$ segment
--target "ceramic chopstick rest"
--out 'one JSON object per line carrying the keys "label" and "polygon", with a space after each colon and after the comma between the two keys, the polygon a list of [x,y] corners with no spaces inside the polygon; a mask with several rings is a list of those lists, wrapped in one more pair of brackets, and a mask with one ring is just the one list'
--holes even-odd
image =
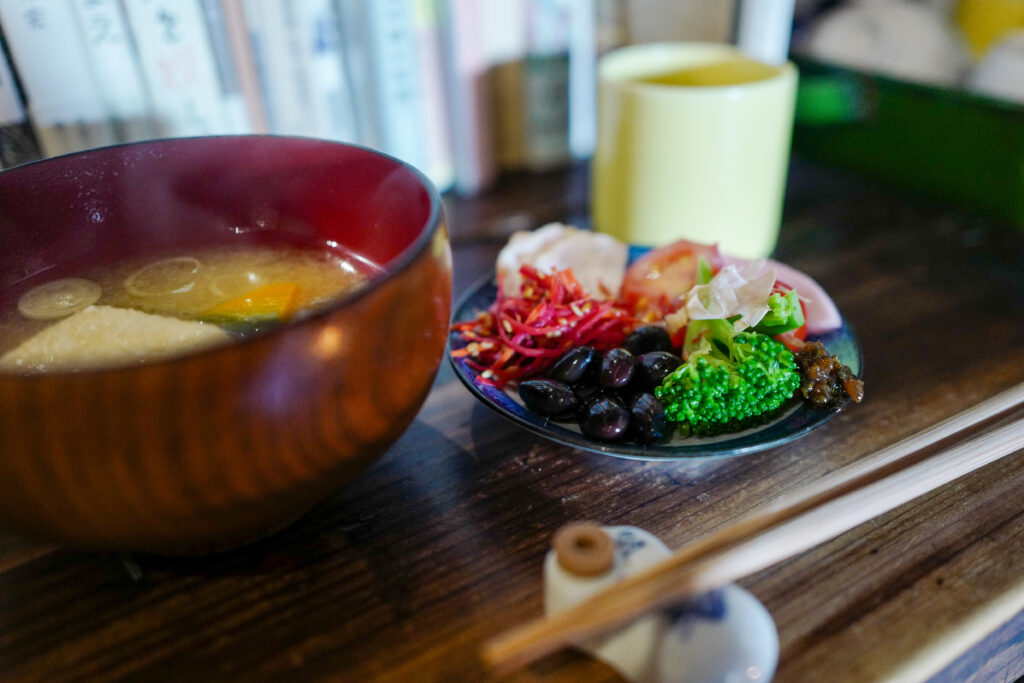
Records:
{"label": "ceramic chopstick rest", "polygon": [[[669,609],[643,616],[618,630],[577,644],[578,648],[612,667],[632,683],[673,683],[769,681],[774,673],[779,651],[778,635],[770,615],[756,598],[738,586],[730,585],[695,597]],[[670,556],[671,552],[659,539],[645,530],[629,526],[602,526],[576,522],[560,529],[544,562],[544,588],[545,612],[550,615],[566,609],[605,588]]]}

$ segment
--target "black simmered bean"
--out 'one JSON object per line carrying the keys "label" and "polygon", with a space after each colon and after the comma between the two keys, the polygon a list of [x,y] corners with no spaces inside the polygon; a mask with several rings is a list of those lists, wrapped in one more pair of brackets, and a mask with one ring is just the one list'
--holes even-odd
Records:
{"label": "black simmered bean", "polygon": [[543,416],[557,419],[571,416],[579,406],[578,400],[570,387],[563,383],[547,379],[535,379],[522,382],[519,387],[519,396],[528,409]]}
{"label": "black simmered bean", "polygon": [[641,393],[634,398],[630,405],[630,419],[628,431],[631,437],[642,444],[651,444],[664,441],[671,435],[671,425],[661,403],[651,393]]}
{"label": "black simmered bean", "polygon": [[638,359],[634,374],[634,384],[638,390],[646,392],[653,392],[655,388],[661,384],[665,377],[681,365],[683,361],[680,357],[672,353],[663,351],[653,351],[641,355]]}
{"label": "black simmered bean", "polygon": [[596,439],[607,441],[613,441],[622,438],[628,430],[630,419],[629,411],[623,406],[621,402],[610,396],[604,396],[592,400],[583,408],[579,420],[580,428],[584,435]]}
{"label": "black simmered bean", "polygon": [[622,346],[637,356],[653,351],[662,351],[671,352],[673,347],[670,335],[665,328],[657,325],[648,325],[637,328],[627,336]]}
{"label": "black simmered bean", "polygon": [[560,356],[548,373],[548,378],[569,384],[577,384],[590,374],[594,374],[599,363],[600,355],[592,346],[578,346],[570,349]]}
{"label": "black simmered bean", "polygon": [[619,347],[609,350],[602,356],[599,377],[599,382],[602,386],[615,389],[625,387],[632,379],[637,359],[627,349]]}

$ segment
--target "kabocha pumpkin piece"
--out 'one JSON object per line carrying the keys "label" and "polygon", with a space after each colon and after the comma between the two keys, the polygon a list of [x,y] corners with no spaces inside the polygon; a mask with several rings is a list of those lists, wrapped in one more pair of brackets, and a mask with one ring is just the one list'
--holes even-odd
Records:
{"label": "kabocha pumpkin piece", "polygon": [[204,312],[201,318],[211,320],[223,319],[230,321],[241,321],[264,320],[286,321],[296,312],[299,287],[296,283],[287,283],[272,283],[258,288],[240,296],[217,305]]}

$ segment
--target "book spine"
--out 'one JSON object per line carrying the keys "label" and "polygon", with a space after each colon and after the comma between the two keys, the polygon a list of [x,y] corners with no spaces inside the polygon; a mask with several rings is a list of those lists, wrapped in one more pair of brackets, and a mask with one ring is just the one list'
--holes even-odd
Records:
{"label": "book spine", "polygon": [[611,50],[626,44],[629,32],[626,7],[620,0],[591,0],[593,4],[595,41],[596,53],[598,57]]}
{"label": "book spine", "polygon": [[344,70],[352,95],[359,142],[368,147],[379,149],[383,143],[383,133],[376,89],[377,72],[370,36],[370,9],[364,0],[337,0],[341,30]]}
{"label": "book spine", "polygon": [[243,0],[220,0],[225,34],[240,93],[243,99],[250,132],[263,135],[269,131],[261,83],[249,30],[246,21]]}
{"label": "book spine", "polygon": [[497,173],[492,108],[487,78],[490,65],[480,38],[477,0],[445,0],[442,6],[442,26],[445,51],[445,68],[449,90],[455,166],[455,191],[465,195],[479,194],[493,184]]}
{"label": "book spine", "polygon": [[297,5],[300,13],[299,24],[302,34],[302,51],[305,69],[309,77],[312,105],[309,116],[318,137],[346,142],[355,142],[359,140],[353,97],[344,65],[339,17],[337,7],[329,0],[305,0]]}
{"label": "book spine", "polygon": [[454,181],[454,162],[449,124],[450,113],[444,93],[443,70],[438,9],[436,0],[414,0],[414,22],[423,106],[423,121],[425,132],[425,152],[426,158],[424,172],[441,192],[450,189]]}
{"label": "book spine", "polygon": [[206,25],[213,57],[220,86],[228,132],[239,134],[250,132],[251,128],[245,97],[241,87],[229,39],[225,16],[220,0],[201,0],[201,6]]}
{"label": "book spine", "polygon": [[0,18],[15,67],[20,75],[28,105],[28,112],[44,155],[50,156],[114,143],[115,136],[86,53],[82,37],[74,20],[70,4],[64,0],[34,0],[30,4],[20,0],[0,0]]}
{"label": "book spine", "polygon": [[[24,108],[20,91],[9,64],[5,50],[0,52],[0,126],[20,123],[26,120],[26,113]],[[4,42],[0,42],[1,48]]]}
{"label": "book spine", "polygon": [[598,45],[597,28],[596,0],[569,0],[570,22],[568,41],[568,147],[571,157],[578,160],[587,159],[592,156],[596,142],[597,112],[596,67]]}
{"label": "book spine", "polygon": [[22,97],[5,53],[0,51],[0,126],[20,123],[26,120],[26,113],[22,101]]}
{"label": "book spine", "polygon": [[376,85],[375,94],[381,129],[380,149],[421,169],[426,169],[426,153],[422,86],[413,24],[412,5],[406,0],[377,0],[369,5],[370,42]]}
{"label": "book spine", "polygon": [[122,0],[135,38],[141,66],[152,98],[160,134],[170,137],[229,133],[232,129],[203,12],[199,0]]}
{"label": "book spine", "polygon": [[526,111],[526,166],[531,170],[540,171],[565,165],[570,159],[569,144],[569,38],[571,19],[570,0],[526,0],[528,48],[524,99]]}
{"label": "book spine", "polygon": [[490,80],[489,86],[493,104],[495,145],[498,165],[502,170],[519,170],[526,166],[526,110],[524,106],[527,45],[526,38],[526,8],[524,0],[506,0],[498,3],[485,3],[480,6],[480,32],[490,66],[488,73]]}
{"label": "book spine", "polygon": [[312,87],[304,56],[303,35],[300,15],[296,4],[290,0],[250,0],[246,5],[246,18],[255,48],[259,54],[259,67],[270,132],[283,135],[314,135],[309,117],[313,107]]}
{"label": "book spine", "polygon": [[6,168],[39,158],[40,152],[29,122],[18,83],[10,66],[4,42],[0,39],[0,168]]}
{"label": "book spine", "polygon": [[108,111],[118,140],[124,142],[150,138],[154,133],[151,105],[125,18],[118,0],[71,0],[71,6],[96,78],[97,91]]}
{"label": "book spine", "polygon": [[772,65],[779,65],[786,62],[789,52],[794,15],[794,0],[759,0],[755,2],[740,0],[736,9],[736,30],[735,43],[739,49],[753,59]]}

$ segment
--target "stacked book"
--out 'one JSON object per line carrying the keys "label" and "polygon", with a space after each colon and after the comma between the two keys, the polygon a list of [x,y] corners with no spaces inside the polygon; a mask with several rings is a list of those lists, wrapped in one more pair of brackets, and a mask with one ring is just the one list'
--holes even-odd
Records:
{"label": "stacked book", "polygon": [[616,0],[0,0],[0,166],[6,167],[37,159],[110,144],[165,137],[251,133],[306,136],[364,145],[397,157],[423,171],[440,189],[472,194],[485,189],[502,169],[547,169],[589,156],[594,142],[595,57],[621,36]]}

